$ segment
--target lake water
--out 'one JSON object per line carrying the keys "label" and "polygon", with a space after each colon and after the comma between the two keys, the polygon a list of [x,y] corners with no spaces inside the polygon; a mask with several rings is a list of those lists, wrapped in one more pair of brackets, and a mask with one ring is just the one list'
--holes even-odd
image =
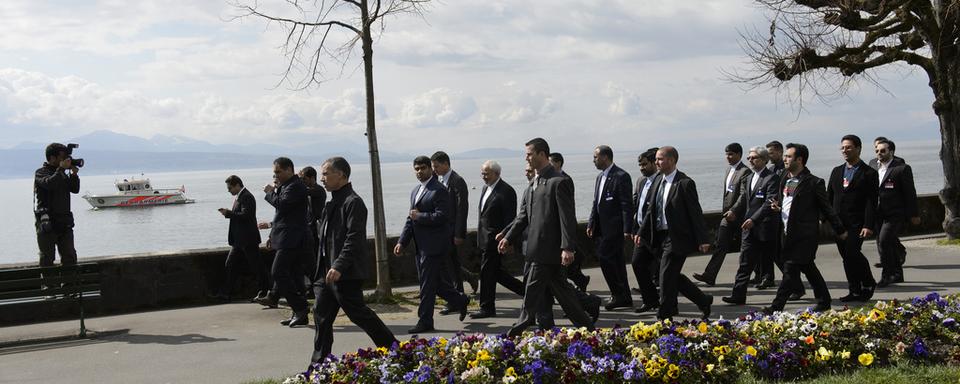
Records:
{"label": "lake water", "polygon": [[[227,221],[217,211],[218,207],[231,207],[233,197],[226,191],[224,180],[230,174],[238,174],[257,199],[257,216],[259,221],[270,221],[273,215],[273,208],[263,200],[262,186],[272,180],[271,168],[155,173],[147,175],[156,188],[185,186],[187,197],[195,199],[197,203],[181,205],[93,210],[80,196],[88,192],[95,194],[113,193],[115,180],[133,175],[84,175],[81,170],[81,193],[73,196],[72,203],[77,225],[75,229],[76,246],[79,258],[226,246]],[[0,217],[6,223],[0,233],[0,264],[38,261],[32,210],[32,178],[0,180]],[[678,168],[696,180],[703,210],[719,210],[722,190],[722,180],[726,170],[722,151],[685,152],[681,147]],[[417,184],[410,162],[382,164],[387,233],[398,234],[404,222],[410,191]],[[939,142],[898,146],[897,154],[905,159],[913,167],[918,193],[933,193],[939,191],[943,182],[942,168],[938,156]],[[582,220],[588,216],[597,172],[589,154],[566,156],[565,171],[573,177],[576,185],[577,217]],[[483,159],[454,159],[453,168],[465,178],[470,188],[469,200],[471,209],[467,227],[475,228],[482,181],[478,172]],[[827,179],[831,168],[842,163],[836,146],[821,146],[811,149],[810,169],[816,175]],[[373,237],[373,212],[368,164],[354,164],[352,180],[354,187],[365,200],[370,211],[368,235]],[[503,169],[503,179],[520,192],[525,188],[524,163],[522,157],[498,159]],[[616,162],[634,177],[641,175],[635,161],[637,152],[615,154]],[[297,164],[298,169],[307,164]]]}

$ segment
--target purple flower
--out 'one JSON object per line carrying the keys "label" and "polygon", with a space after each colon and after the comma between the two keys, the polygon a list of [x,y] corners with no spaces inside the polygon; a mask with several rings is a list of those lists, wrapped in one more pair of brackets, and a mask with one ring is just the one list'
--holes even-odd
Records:
{"label": "purple flower", "polygon": [[943,320],[942,325],[946,327],[951,328],[955,327],[957,324],[956,320],[953,318],[945,318],[947,319]]}
{"label": "purple flower", "polygon": [[926,347],[921,338],[917,337],[913,344],[913,355],[916,357],[928,357],[929,355]]}
{"label": "purple flower", "polygon": [[582,357],[585,358],[590,358],[593,356],[592,351],[592,347],[588,344],[581,341],[575,341],[568,347],[567,352],[567,357],[570,358]]}

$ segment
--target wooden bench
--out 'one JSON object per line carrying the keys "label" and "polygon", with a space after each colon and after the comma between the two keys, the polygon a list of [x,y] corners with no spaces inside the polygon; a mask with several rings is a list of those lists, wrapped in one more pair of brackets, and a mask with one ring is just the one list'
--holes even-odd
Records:
{"label": "wooden bench", "polygon": [[98,263],[81,263],[74,265],[60,265],[48,267],[36,267],[0,269],[0,307],[12,307],[23,304],[44,301],[70,302],[77,301],[79,306],[80,328],[79,337],[86,337],[87,333],[84,321],[84,298],[100,296],[100,272]]}

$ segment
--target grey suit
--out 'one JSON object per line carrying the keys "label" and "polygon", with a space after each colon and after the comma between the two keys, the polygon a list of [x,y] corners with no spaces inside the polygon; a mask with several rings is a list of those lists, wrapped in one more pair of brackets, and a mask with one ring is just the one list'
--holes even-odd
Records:
{"label": "grey suit", "polygon": [[582,326],[592,329],[594,325],[578,299],[575,288],[569,283],[564,275],[561,260],[561,250],[574,252],[577,226],[572,181],[558,172],[551,166],[547,165],[539,171],[533,185],[529,188],[519,212],[506,236],[510,243],[518,244],[525,229],[529,229],[525,259],[531,264],[526,272],[526,288],[520,316],[514,327],[510,330],[509,334],[517,335],[534,322],[534,314],[542,307],[548,291],[553,294],[575,326]]}

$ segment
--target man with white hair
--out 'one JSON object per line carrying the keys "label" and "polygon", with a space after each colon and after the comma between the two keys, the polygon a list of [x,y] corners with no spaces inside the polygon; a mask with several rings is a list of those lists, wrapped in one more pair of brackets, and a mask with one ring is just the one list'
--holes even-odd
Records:
{"label": "man with white hair", "polygon": [[522,296],[524,291],[523,283],[505,270],[502,264],[501,255],[497,249],[498,242],[495,237],[509,224],[515,219],[517,207],[517,196],[514,188],[501,178],[501,167],[496,161],[488,160],[481,167],[481,176],[484,182],[479,203],[479,214],[477,236],[477,247],[482,250],[479,293],[480,311],[469,315],[474,319],[496,317],[495,305],[496,287],[498,283],[515,293]]}

